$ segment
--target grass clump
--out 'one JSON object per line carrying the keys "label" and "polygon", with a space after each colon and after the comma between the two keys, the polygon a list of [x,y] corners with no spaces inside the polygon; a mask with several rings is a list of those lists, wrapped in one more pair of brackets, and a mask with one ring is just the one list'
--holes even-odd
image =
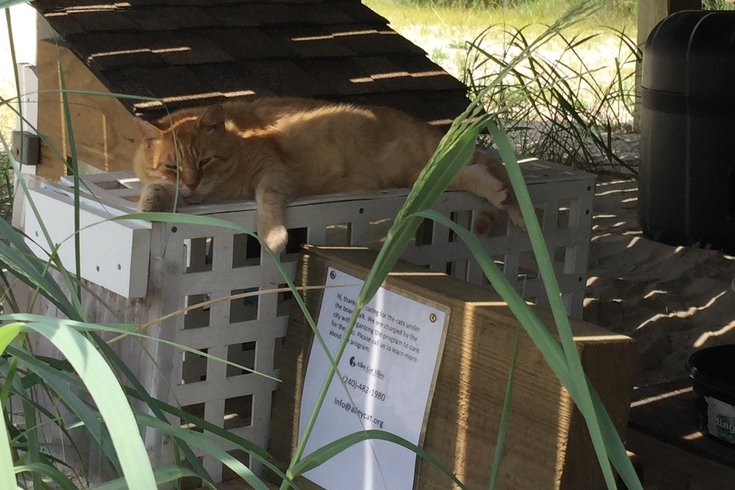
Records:
{"label": "grass clump", "polygon": [[[497,25],[487,29],[467,45],[467,63],[463,81],[468,85],[471,97],[481,97],[483,106],[503,123],[518,152],[588,170],[636,174],[635,167],[619,155],[615,140],[619,134],[634,131],[635,93],[635,67],[642,57],[634,40],[623,31],[612,29],[599,29],[593,34],[558,32],[547,50],[534,52],[520,64],[512,68],[507,77],[487,91],[488,81],[497,79],[498,74],[508,69],[509,61],[528,48],[534,38],[532,27],[515,28]],[[605,53],[615,53],[613,60],[598,53],[602,46]]]}
{"label": "grass clump", "polygon": [[702,0],[702,10],[735,10],[735,3],[731,0]]}
{"label": "grass clump", "polygon": [[[637,26],[637,1],[615,0],[596,4],[598,8],[579,22],[566,27],[511,71],[502,82],[483,94],[483,106],[503,123],[519,153],[555,161],[591,171],[610,171],[628,175],[636,173],[636,149],[627,142],[635,139],[635,122],[635,66],[642,56],[635,42]],[[513,58],[540,37],[559,14],[575,2],[568,0],[441,0],[430,2],[419,0],[366,0],[366,4],[389,19],[392,27],[426,51],[433,61],[468,85],[470,98],[475,99]]]}
{"label": "grass clump", "polygon": [[[553,24],[561,12],[580,2],[573,0],[363,0],[367,6],[389,19],[392,28],[403,34],[419,25],[454,27],[470,33],[465,39],[471,39],[480,31],[491,24],[498,23],[520,27],[532,22],[547,25]],[[635,29],[637,24],[637,0],[612,0],[603,3],[599,9],[569,28],[575,29],[588,28],[601,25],[611,25],[631,31]]]}

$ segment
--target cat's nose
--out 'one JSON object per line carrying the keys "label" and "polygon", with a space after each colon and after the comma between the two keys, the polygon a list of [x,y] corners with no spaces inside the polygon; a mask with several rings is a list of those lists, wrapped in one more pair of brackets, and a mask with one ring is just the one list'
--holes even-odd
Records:
{"label": "cat's nose", "polygon": [[184,184],[190,191],[194,191],[197,187],[198,185],[198,181],[186,181],[188,182],[184,182]]}

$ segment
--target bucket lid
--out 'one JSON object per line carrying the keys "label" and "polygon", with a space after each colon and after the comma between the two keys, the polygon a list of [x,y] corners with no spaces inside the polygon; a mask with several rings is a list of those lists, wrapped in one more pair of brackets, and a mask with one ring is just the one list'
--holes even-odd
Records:
{"label": "bucket lid", "polygon": [[645,42],[641,73],[641,85],[643,89],[695,97],[709,98],[717,100],[733,100],[732,89],[735,83],[735,11],[679,11],[665,18],[652,31]]}
{"label": "bucket lid", "polygon": [[730,344],[710,347],[696,351],[688,358],[688,369],[692,379],[708,388],[720,391],[730,395],[735,396],[735,345]]}

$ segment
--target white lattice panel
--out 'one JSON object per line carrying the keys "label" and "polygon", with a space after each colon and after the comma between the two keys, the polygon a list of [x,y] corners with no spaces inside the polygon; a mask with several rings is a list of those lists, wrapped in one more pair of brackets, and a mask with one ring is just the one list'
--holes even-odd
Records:
{"label": "white lattice panel", "polygon": [[[157,223],[150,229],[150,256],[145,258],[149,271],[144,308],[140,308],[141,301],[126,300],[137,308],[135,320],[142,323],[202,302],[213,301],[210,305],[167,318],[147,331],[151,335],[195,348],[222,359],[227,359],[273,377],[278,377],[278,351],[287,326],[288,294],[266,292],[285,284],[273,263],[253,239],[223,229]],[[277,389],[277,381],[155,343],[144,346],[154,354],[146,355],[141,347],[118,347],[123,356],[154,395],[178,405],[261,446],[266,446],[273,392]],[[523,164],[524,174],[554,262],[565,303],[572,316],[581,316],[591,224],[594,176],[544,161]],[[293,203],[285,216],[292,238],[286,255],[282,257],[289,275],[293,278],[299,243],[379,247],[391,222],[405,199],[405,189],[368,194],[323,196]],[[404,255],[406,260],[480,284],[487,283],[466,247],[444,228],[425,223]],[[527,234],[503,220],[484,241],[491,255],[525,298],[546,304]],[[85,195],[121,212],[132,212],[139,185],[125,174],[101,174],[87,177]],[[230,220],[247,229],[255,229],[255,208],[252,202],[193,206],[185,211]],[[466,193],[450,192],[443,195],[435,209],[468,227],[481,201]],[[147,445],[156,459],[170,459],[169,445],[155,433],[146,433]],[[216,479],[223,475],[219,464],[205,458],[205,465]],[[227,299],[231,295],[249,292],[262,293],[243,299]],[[114,242],[100,247],[118,247]],[[96,320],[106,321],[103,314]]]}

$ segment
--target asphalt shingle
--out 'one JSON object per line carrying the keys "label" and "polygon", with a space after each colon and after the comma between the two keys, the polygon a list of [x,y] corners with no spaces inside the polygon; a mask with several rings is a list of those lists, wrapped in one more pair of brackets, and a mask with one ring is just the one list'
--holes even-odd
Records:
{"label": "asphalt shingle", "polygon": [[132,112],[146,118],[159,117],[165,103],[168,110],[237,97],[264,95],[315,97],[331,100],[392,106],[431,121],[447,121],[462,112],[468,103],[465,87],[426,57],[426,53],[388,27],[387,20],[356,0],[133,0],[104,4],[96,0],[38,0],[31,3],[111,92],[158,99],[162,102],[119,99]]}

